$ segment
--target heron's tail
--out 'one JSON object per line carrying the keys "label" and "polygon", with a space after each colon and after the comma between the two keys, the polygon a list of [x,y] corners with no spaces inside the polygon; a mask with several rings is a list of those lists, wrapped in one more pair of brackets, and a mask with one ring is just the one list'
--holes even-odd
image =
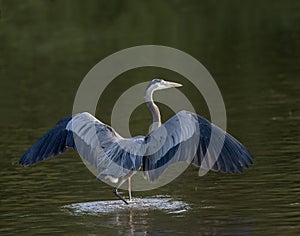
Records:
{"label": "heron's tail", "polygon": [[67,147],[75,148],[75,146],[72,131],[66,130],[67,125],[72,118],[71,116],[62,119],[58,122],[54,128],[49,131],[43,136],[31,147],[28,150],[21,158],[19,162],[22,165],[32,165],[38,162],[51,157],[58,155],[58,154],[66,151]]}

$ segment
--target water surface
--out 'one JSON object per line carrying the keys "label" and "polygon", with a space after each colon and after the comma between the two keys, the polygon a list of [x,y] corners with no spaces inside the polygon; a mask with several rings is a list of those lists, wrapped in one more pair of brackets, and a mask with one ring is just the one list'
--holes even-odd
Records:
{"label": "water surface", "polygon": [[[290,1],[223,1],[163,1],[151,2],[131,1],[110,3],[106,1],[88,1],[85,5],[78,1],[0,1],[1,18],[0,33],[0,73],[1,78],[0,97],[1,112],[0,121],[0,187],[0,235],[31,234],[44,235],[63,234],[128,235],[173,235],[298,235],[300,231],[300,168],[300,108],[300,71],[300,1]],[[18,165],[19,158],[36,139],[49,129],[62,117],[71,114],[74,96],[83,77],[101,59],[121,49],[141,44],[159,44],[177,48],[190,54],[204,64],[214,77],[223,95],[227,111],[229,132],[243,142],[255,156],[254,165],[243,174],[231,175],[211,172],[201,178],[197,176],[197,168],[191,167],[173,182],[156,190],[132,193],[136,199],[147,199],[157,196],[159,202],[165,196],[170,196],[171,201],[185,203],[188,209],[171,213],[162,209],[137,209],[133,208],[101,214],[71,214],[63,208],[67,205],[116,200],[109,186],[96,180],[73,151],[69,151],[60,157],[43,162],[30,168],[23,168]],[[109,124],[112,106],[121,93],[136,82],[147,81],[158,76],[183,83],[182,90],[195,105],[199,114],[209,117],[208,111],[203,99],[183,77],[167,70],[156,68],[141,68],[123,74],[110,85],[98,105],[97,116],[103,121]],[[151,118],[146,106],[141,106],[132,115],[130,126],[133,134],[146,134]],[[172,113],[166,106],[160,106],[165,121]]]}

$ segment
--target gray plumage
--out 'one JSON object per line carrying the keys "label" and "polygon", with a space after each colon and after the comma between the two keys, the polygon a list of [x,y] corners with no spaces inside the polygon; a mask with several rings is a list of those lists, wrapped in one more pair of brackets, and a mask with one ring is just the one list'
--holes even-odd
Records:
{"label": "gray plumage", "polygon": [[154,104],[152,96],[154,91],[169,88],[182,86],[176,83],[155,79],[147,87],[145,99],[153,117],[153,123],[151,132],[145,136],[139,136],[131,138],[124,138],[117,133],[113,128],[103,123],[90,114],[86,112],[81,113],[65,118],[58,122],[56,126],[37,141],[20,159],[20,164],[25,165],[31,165],[37,162],[59,154],[65,151],[68,146],[78,151],[82,158],[94,167],[94,171],[98,179],[105,179],[120,186],[127,180],[129,184],[129,197],[131,198],[130,179],[137,171],[142,170],[145,178],[150,181],[154,181],[158,179],[170,165],[181,161],[193,164],[207,170],[235,173],[238,171],[243,173],[243,168],[248,168],[249,164],[252,164],[252,156],[248,150],[238,141],[232,136],[200,116],[191,112],[186,111],[182,111],[173,116],[162,125],[158,107]]}

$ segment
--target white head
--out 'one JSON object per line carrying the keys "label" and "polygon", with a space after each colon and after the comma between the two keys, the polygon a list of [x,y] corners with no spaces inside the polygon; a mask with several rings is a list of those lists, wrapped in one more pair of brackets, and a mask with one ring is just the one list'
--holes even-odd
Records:
{"label": "white head", "polygon": [[166,81],[159,79],[153,79],[149,84],[148,86],[147,86],[145,99],[147,103],[147,105],[151,112],[153,117],[153,123],[150,129],[152,131],[159,127],[161,124],[161,120],[160,113],[158,108],[153,101],[153,97],[152,96],[154,91],[166,89],[170,88],[181,87],[182,85],[178,83]]}
{"label": "white head", "polygon": [[173,82],[165,81],[161,79],[153,79],[149,84],[147,87],[146,93],[151,93],[158,90],[168,89],[169,88],[180,87],[183,85],[178,83]]}

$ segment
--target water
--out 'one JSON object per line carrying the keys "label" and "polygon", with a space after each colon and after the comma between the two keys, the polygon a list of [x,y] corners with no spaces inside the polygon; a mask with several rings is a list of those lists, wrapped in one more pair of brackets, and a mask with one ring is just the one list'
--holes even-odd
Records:
{"label": "water", "polygon": [[[204,1],[192,1],[188,4],[180,1],[163,1],[147,3],[136,1],[110,3],[98,1],[90,1],[84,5],[73,1],[30,1],[24,2],[0,1],[1,18],[0,33],[1,110],[0,175],[0,235],[28,234],[49,235],[57,234],[124,235],[272,235],[298,235],[300,231],[300,169],[300,131],[299,90],[300,52],[299,1],[230,2]],[[155,44],[171,46],[189,53],[203,63],[214,77],[223,95],[227,110],[229,132],[240,139],[255,156],[254,165],[242,175],[229,175],[211,172],[203,177],[197,177],[197,168],[191,167],[173,182],[156,190],[132,193],[139,202],[156,199],[151,208],[130,207],[109,212],[92,214],[88,212],[73,214],[75,210],[66,206],[87,206],[84,204],[104,204],[115,199],[110,186],[95,180],[75,152],[69,151],[61,157],[44,162],[30,168],[23,168],[18,165],[19,158],[36,139],[49,129],[62,117],[71,113],[74,96],[83,77],[99,60],[121,49],[142,44]],[[200,94],[192,94],[193,88],[184,78],[170,71],[154,68],[142,68],[125,73],[113,82],[103,96],[97,110],[97,116],[108,124],[112,107],[121,92],[136,82],[147,81],[158,75],[169,80],[181,81],[184,85],[182,89],[196,106],[197,113],[209,117],[206,106]],[[151,121],[147,108],[142,105],[133,113],[130,125],[133,134],[145,134]],[[164,119],[173,114],[164,106],[160,105]],[[169,202],[168,208],[157,207],[157,202],[162,203]],[[174,203],[178,203],[174,209],[170,207]]]}
{"label": "water", "polygon": [[148,210],[149,211],[154,210],[152,211],[159,210],[167,212],[165,213],[173,214],[182,213],[187,211],[191,208],[187,204],[181,201],[176,201],[169,196],[157,195],[150,198],[134,198],[130,201],[129,201],[127,205],[122,202],[118,200],[104,201],[98,201],[79,203],[67,205],[62,208],[68,210],[70,214],[79,215],[101,215],[124,211],[128,212],[137,211],[135,212]]}

